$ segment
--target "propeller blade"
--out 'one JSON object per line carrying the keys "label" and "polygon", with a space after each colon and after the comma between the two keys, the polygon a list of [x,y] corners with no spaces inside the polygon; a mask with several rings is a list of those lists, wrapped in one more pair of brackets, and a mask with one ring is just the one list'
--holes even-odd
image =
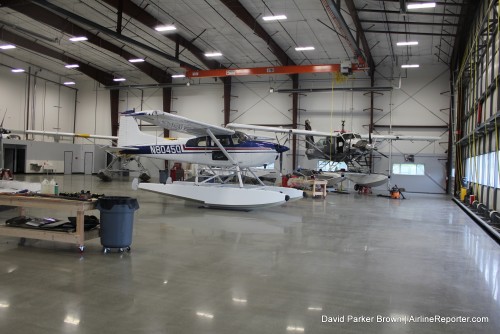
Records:
{"label": "propeller blade", "polygon": [[3,124],[7,113],[7,108],[6,108],[1,122],[0,124],[0,128],[3,128]]}

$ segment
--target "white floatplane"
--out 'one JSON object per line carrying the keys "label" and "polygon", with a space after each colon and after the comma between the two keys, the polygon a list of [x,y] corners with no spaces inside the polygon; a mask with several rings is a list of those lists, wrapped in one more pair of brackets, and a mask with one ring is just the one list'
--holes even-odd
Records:
{"label": "white floatplane", "polygon": [[[306,128],[309,124],[309,129],[304,130],[298,129],[288,129],[264,126],[233,123],[229,123],[227,127],[233,129],[241,129],[294,135],[305,136],[306,140],[306,156],[310,159],[320,159],[335,162],[345,162],[349,167],[347,171],[327,172],[323,172],[317,176],[320,179],[327,180],[329,186],[334,186],[346,179],[355,183],[354,188],[356,190],[366,187],[374,187],[382,185],[388,182],[389,177],[384,174],[370,173],[368,168],[361,167],[359,160],[365,157],[371,152],[378,150],[372,140],[386,140],[393,141],[398,140],[421,141],[435,141],[440,139],[440,137],[434,136],[412,136],[363,134],[341,131],[337,131],[330,133],[310,130],[310,125],[306,120]],[[321,137],[321,139],[315,142],[313,136]],[[378,152],[378,154],[388,157],[384,153]]]}
{"label": "white floatplane", "polygon": [[[303,192],[296,189],[282,187],[266,186],[255,174],[250,168],[272,163],[277,158],[279,154],[288,150],[286,146],[259,140],[255,137],[249,136],[241,132],[193,120],[158,110],[136,111],[131,110],[121,114],[118,138],[118,145],[121,149],[121,153],[160,159],[205,165],[210,169],[217,167],[230,173],[237,178],[238,184],[229,184],[216,173],[211,177],[200,182],[197,172],[195,182],[187,182],[179,181],[171,183],[139,183],[138,188],[144,190],[198,202],[207,207],[238,209],[246,210],[261,207],[280,205],[289,200],[303,198]],[[190,138],[180,138],[173,140],[163,138],[141,132],[135,119],[139,119],[166,129],[194,135]],[[242,180],[242,172],[249,172],[254,178],[258,180],[260,185],[254,186],[245,185]]]}

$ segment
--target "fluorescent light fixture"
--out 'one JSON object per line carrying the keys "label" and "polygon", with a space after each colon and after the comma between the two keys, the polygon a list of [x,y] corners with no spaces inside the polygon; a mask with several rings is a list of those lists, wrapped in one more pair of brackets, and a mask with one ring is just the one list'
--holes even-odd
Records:
{"label": "fluorescent light fixture", "polygon": [[16,73],[20,73],[25,72],[25,70],[20,68],[14,68],[16,69],[11,69],[11,72]]}
{"label": "fluorescent light fixture", "polygon": [[418,68],[419,66],[419,64],[404,64],[406,65],[401,65],[401,68]]}
{"label": "fluorescent light fixture", "polygon": [[0,45],[0,49],[5,50],[12,49],[16,48],[16,46],[9,44],[5,44],[7,45]]}
{"label": "fluorescent light fixture", "polygon": [[10,305],[8,302],[0,301],[0,308],[8,308]]}
{"label": "fluorescent light fixture", "polygon": [[136,58],[134,59],[129,59],[129,62],[134,63],[144,62],[145,60],[142,58]]}
{"label": "fluorescent light fixture", "polygon": [[71,81],[67,81],[62,84],[66,85],[75,85],[75,82]]}
{"label": "fluorescent light fixture", "polygon": [[88,38],[84,36],[79,36],[75,37],[69,38],[70,41],[75,42],[84,41],[88,40]]}
{"label": "fluorescent light fixture", "polygon": [[73,68],[77,68],[80,66],[77,64],[67,64],[69,65],[65,65],[65,67],[70,69]]}
{"label": "fluorescent light fixture", "polygon": [[114,78],[113,81],[117,82],[126,81],[126,79],[124,78]]}
{"label": "fluorescent light fixture", "polygon": [[404,46],[417,45],[420,43],[417,41],[405,41],[403,42],[397,42],[397,46]]}
{"label": "fluorescent light fixture", "polygon": [[407,4],[407,9],[419,9],[432,8],[436,7],[436,3],[434,2],[426,2],[424,3],[417,3]]}
{"label": "fluorescent light fixture", "polygon": [[276,15],[272,16],[265,16],[261,18],[265,21],[270,21],[283,20],[287,19],[287,16],[285,15]]}
{"label": "fluorescent light fixture", "polygon": [[298,51],[308,51],[315,50],[315,47],[313,46],[307,46],[303,47],[296,47],[295,50]]}
{"label": "fluorescent light fixture", "polygon": [[206,55],[204,56],[209,57],[217,57],[222,56],[222,53],[218,52],[209,52],[204,54]]}
{"label": "fluorescent light fixture", "polygon": [[175,26],[171,25],[159,25],[161,26],[156,26],[154,29],[157,31],[161,32],[166,31],[172,31],[178,29]]}
{"label": "fluorescent light fixture", "polygon": [[170,77],[175,78],[184,78],[185,76],[185,74],[174,74]]}

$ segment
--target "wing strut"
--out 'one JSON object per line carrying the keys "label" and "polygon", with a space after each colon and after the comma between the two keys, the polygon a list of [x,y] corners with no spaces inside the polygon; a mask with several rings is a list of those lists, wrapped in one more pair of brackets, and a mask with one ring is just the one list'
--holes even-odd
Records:
{"label": "wing strut", "polygon": [[220,142],[215,136],[210,129],[206,129],[207,134],[209,135],[214,142],[219,148],[223,153],[232,163],[237,169],[237,174],[240,188],[243,188],[243,182],[241,176],[241,170],[239,165],[225,149]]}

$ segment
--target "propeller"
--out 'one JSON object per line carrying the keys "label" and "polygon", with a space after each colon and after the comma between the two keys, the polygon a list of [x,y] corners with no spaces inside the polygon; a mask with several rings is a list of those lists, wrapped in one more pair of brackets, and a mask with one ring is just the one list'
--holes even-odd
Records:
{"label": "propeller", "polygon": [[4,129],[3,125],[7,112],[7,108],[6,108],[1,122],[0,125],[0,134],[10,134],[11,132],[10,130]]}
{"label": "propeller", "polygon": [[279,154],[279,165],[280,163],[279,172],[280,176],[282,175],[283,159],[283,152],[285,152],[289,150],[289,148],[285,146],[289,139],[290,139],[290,135],[281,146],[280,142],[279,144],[279,139],[277,135],[275,133],[277,144],[275,144],[275,149]]}

